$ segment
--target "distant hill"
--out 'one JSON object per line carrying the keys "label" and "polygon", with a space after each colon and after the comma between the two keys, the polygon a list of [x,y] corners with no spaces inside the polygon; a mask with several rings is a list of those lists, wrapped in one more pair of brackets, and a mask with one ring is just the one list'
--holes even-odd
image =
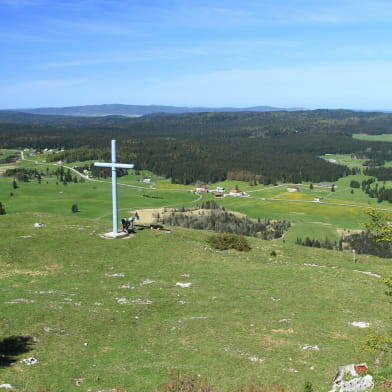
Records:
{"label": "distant hill", "polygon": [[267,106],[260,106],[244,108],[225,107],[221,108],[201,107],[183,107],[156,105],[135,105],[113,104],[104,104],[102,105],[89,105],[81,106],[59,107],[15,109],[14,111],[33,114],[63,116],[106,116],[117,115],[134,117],[157,113],[179,114],[188,113],[213,112],[236,112],[249,111],[254,112],[277,111],[289,111],[304,110],[299,108],[279,108]]}

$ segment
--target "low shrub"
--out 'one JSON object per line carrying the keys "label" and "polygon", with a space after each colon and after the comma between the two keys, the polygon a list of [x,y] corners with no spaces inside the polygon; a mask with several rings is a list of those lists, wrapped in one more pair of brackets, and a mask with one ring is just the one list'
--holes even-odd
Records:
{"label": "low shrub", "polygon": [[162,386],[161,392],[211,392],[212,388],[209,384],[203,381],[199,376],[195,376],[187,377],[179,372],[173,372],[170,379],[166,384]]}
{"label": "low shrub", "polygon": [[219,233],[208,238],[207,241],[211,247],[221,250],[235,249],[239,251],[249,251],[251,248],[247,239],[243,236],[235,234],[227,233]]}

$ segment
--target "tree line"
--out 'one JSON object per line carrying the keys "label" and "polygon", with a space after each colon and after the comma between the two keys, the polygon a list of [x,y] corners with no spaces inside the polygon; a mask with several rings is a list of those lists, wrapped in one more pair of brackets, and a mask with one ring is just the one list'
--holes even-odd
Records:
{"label": "tree line", "polygon": [[110,139],[118,139],[118,161],[134,163],[138,169],[151,171],[161,176],[171,179],[173,183],[191,184],[200,181],[210,183],[231,178],[242,178],[255,184],[270,184],[280,182],[308,182],[335,181],[340,177],[356,173],[348,167],[331,163],[318,157],[326,153],[357,153],[370,159],[377,154],[385,156],[390,152],[385,143],[364,141],[351,138],[353,133],[363,132],[372,133],[377,129],[392,133],[392,114],[321,110],[315,111],[280,112],[192,113],[176,115],[152,115],[139,118],[129,118],[114,116],[106,118],[51,118],[51,123],[20,124],[16,123],[0,124],[0,148],[30,147],[40,150],[47,148],[61,148],[66,150],[52,155],[47,160],[68,162],[110,159]]}
{"label": "tree line", "polygon": [[271,240],[281,238],[291,225],[289,221],[276,221],[269,218],[253,220],[245,216],[240,216],[227,211],[214,202],[210,201],[192,209],[179,208],[168,211],[161,216],[157,214],[155,216],[155,223],[165,224],[171,226],[177,226],[196,229],[208,230],[220,233],[228,233],[240,235],[251,236],[266,240]]}
{"label": "tree line", "polygon": [[345,251],[345,250],[354,251],[358,254],[368,254],[384,258],[392,258],[392,252],[389,244],[384,241],[377,241],[377,237],[369,231],[363,231],[361,232],[348,235],[344,235],[337,241],[331,240],[327,238],[323,239],[316,239],[308,237],[303,238],[297,238],[296,243],[300,245],[319,248],[323,248],[332,250]]}

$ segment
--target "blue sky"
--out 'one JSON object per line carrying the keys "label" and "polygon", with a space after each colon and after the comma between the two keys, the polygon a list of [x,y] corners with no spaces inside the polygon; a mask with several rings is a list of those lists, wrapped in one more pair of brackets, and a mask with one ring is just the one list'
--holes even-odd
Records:
{"label": "blue sky", "polygon": [[0,0],[0,108],[30,108],[112,103],[135,104],[158,104],[183,106],[242,107],[264,105],[283,107],[338,108],[392,110],[392,1],[386,0],[157,0]]}

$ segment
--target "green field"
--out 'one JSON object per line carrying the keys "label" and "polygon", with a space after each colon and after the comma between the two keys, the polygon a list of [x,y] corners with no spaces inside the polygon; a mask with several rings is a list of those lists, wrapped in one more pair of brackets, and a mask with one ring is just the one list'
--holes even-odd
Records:
{"label": "green field", "polygon": [[[335,183],[335,192],[331,192],[329,188],[321,188],[314,184],[314,189],[310,189],[308,184],[298,185],[301,191],[293,194],[287,191],[287,184],[275,186],[251,186],[247,183],[236,181],[227,181],[210,185],[211,189],[221,186],[228,190],[236,187],[248,194],[250,198],[239,198],[228,196],[217,201],[226,208],[243,213],[254,219],[267,217],[273,219],[288,220],[293,223],[286,238],[292,242],[298,237],[307,236],[323,239],[327,237],[334,240],[342,229],[361,229],[368,218],[366,212],[370,208],[378,208],[392,210],[392,206],[388,202],[378,203],[359,189],[355,189],[353,194],[349,185],[351,180],[361,181],[367,176],[357,175],[343,178]],[[9,213],[35,211],[58,214],[62,216],[72,216],[71,205],[77,203],[80,217],[111,221],[111,183],[109,178],[98,181],[94,179],[87,180],[83,183],[69,183],[65,185],[57,180],[55,175],[45,176],[42,181],[18,182],[18,189],[12,189],[12,178],[0,176],[0,199]],[[168,207],[190,207],[198,205],[205,200],[214,199],[213,194],[198,195],[190,192],[193,186],[171,184],[169,180],[160,178],[146,172],[144,176],[152,179],[152,183],[141,182],[142,175],[136,175],[132,170],[131,173],[118,179],[119,214],[126,216],[140,209]],[[38,164],[26,161],[18,162],[19,166],[38,168],[44,173],[53,171],[59,166],[42,163]],[[322,197],[322,203],[314,203],[314,197]],[[3,170],[14,165],[0,165]],[[325,224],[331,225],[327,230]],[[388,181],[386,186],[392,186]]]}
{"label": "green field", "polygon": [[358,134],[353,134],[353,138],[361,140],[370,141],[371,141],[392,142],[392,134],[382,134],[378,135]]}
{"label": "green field", "polygon": [[[16,336],[31,337],[34,341],[29,351],[11,356],[9,366],[2,365],[0,383],[11,383],[15,392],[129,391],[142,392],[161,391],[173,372],[178,371],[186,377],[194,376],[213,386],[216,392],[239,392],[253,384],[272,391],[281,386],[285,392],[304,392],[305,381],[312,383],[314,391],[331,389],[331,379],[337,365],[367,362],[376,380],[391,379],[392,369],[385,365],[380,368],[372,365],[377,355],[360,349],[370,329],[352,326],[352,322],[365,322],[377,329],[387,326],[385,288],[380,278],[391,274],[390,260],[359,254],[355,264],[351,253],[303,247],[294,244],[297,236],[337,239],[339,229],[356,230],[367,220],[366,210],[370,206],[391,209],[387,204],[369,203],[359,189],[352,196],[348,185],[350,177],[336,182],[336,192],[301,184],[299,193],[288,193],[286,184],[276,187],[252,186],[237,182],[219,183],[227,189],[236,186],[249,193],[250,198],[228,197],[216,200],[227,209],[244,213],[253,218],[268,217],[292,221],[292,227],[282,240],[266,241],[250,238],[251,252],[217,251],[210,248],[206,241],[211,232],[173,228],[171,233],[142,229],[126,239],[108,240],[99,235],[111,230],[111,181],[58,184],[55,177],[45,176],[42,181],[18,182],[18,189],[12,189],[12,178],[0,177],[0,199],[8,214],[0,216],[0,241],[1,339]],[[214,196],[189,193],[189,187],[177,186],[150,174],[154,181],[153,185],[138,182],[135,174],[119,178],[119,216],[127,216],[143,209],[163,207],[192,207]],[[29,366],[19,360],[33,356],[39,363]],[[79,213],[71,213],[72,203],[78,203]],[[176,282],[192,283],[188,288],[177,287]],[[322,204],[313,202],[315,195],[324,197]],[[390,363],[392,353],[386,353],[384,363]],[[34,227],[34,223],[42,223],[44,227]]]}
{"label": "green field", "polygon": [[[205,241],[209,233],[175,228],[170,234],[143,229],[131,238],[120,240],[101,239],[97,234],[107,230],[107,224],[78,216],[67,217],[40,213],[16,213],[1,216],[1,299],[2,336],[32,336],[35,342],[28,353],[17,358],[32,356],[40,362],[31,366],[18,362],[2,369],[2,380],[13,385],[16,391],[77,391],[76,381],[80,382],[84,390],[153,391],[169,379],[171,370],[178,370],[187,375],[199,374],[219,391],[238,391],[252,381],[258,385],[279,384],[288,391],[302,391],[305,382],[310,381],[317,390],[328,390],[335,367],[340,363],[372,362],[375,355],[361,350],[359,346],[368,331],[348,324],[357,321],[368,322],[375,326],[381,326],[385,315],[385,300],[382,296],[383,286],[379,279],[359,272],[364,271],[385,276],[390,272],[390,261],[362,255],[355,265],[348,254],[251,239],[252,250],[248,253],[214,251],[207,247]],[[192,287],[178,288],[175,282],[192,282]],[[305,345],[318,346],[314,351],[304,349]],[[35,222],[43,223],[45,227],[33,228]],[[371,368],[372,374],[377,375],[377,368]],[[278,256],[269,256],[273,249]]]}

